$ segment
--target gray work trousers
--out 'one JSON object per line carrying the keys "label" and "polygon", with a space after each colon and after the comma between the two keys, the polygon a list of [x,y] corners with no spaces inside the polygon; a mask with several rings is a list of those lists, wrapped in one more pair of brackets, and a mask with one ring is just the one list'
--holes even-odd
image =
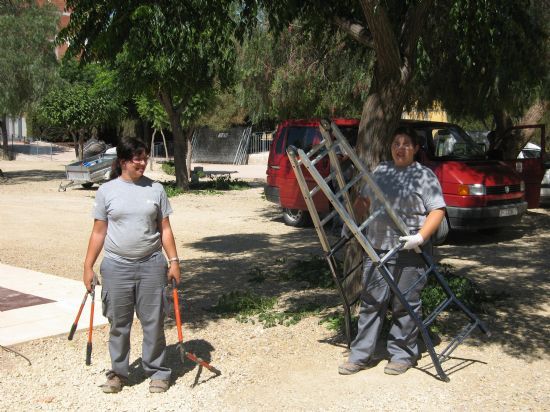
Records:
{"label": "gray work trousers", "polygon": [[103,313],[108,319],[110,323],[109,349],[112,366],[112,371],[121,376],[128,377],[129,371],[130,333],[133,321],[134,309],[141,324],[143,332],[142,353],[142,364],[146,375],[152,379],[169,380],[171,375],[171,369],[165,366],[166,350],[166,343],[164,331],[164,317],[163,290],[167,282],[167,261],[161,252],[153,254],[147,261],[131,263],[124,263],[108,258],[104,258],[100,267],[102,278],[102,293]]}
{"label": "gray work trousers", "polygon": [[[392,325],[388,336],[387,347],[391,361],[412,365],[416,362],[419,355],[417,342],[418,328],[405,308],[390,289],[387,283],[368,257],[363,261],[363,286],[358,324],[358,333],[351,345],[350,362],[366,364],[370,360],[372,360],[388,306],[391,303],[392,319]],[[400,291],[406,291],[425,271],[425,266],[420,256],[413,251],[402,251],[388,261],[387,265],[392,276]],[[420,294],[427,280],[423,279],[405,296],[406,300],[413,309],[415,314],[421,319],[421,305]]]}

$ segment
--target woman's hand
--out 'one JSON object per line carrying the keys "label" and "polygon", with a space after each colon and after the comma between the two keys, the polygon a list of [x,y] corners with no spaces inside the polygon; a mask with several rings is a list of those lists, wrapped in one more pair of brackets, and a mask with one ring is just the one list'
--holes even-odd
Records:
{"label": "woman's hand", "polygon": [[92,268],[85,268],[83,274],[83,282],[88,292],[92,293],[92,285],[95,274]]}
{"label": "woman's hand", "polygon": [[173,278],[176,282],[176,284],[180,284],[180,266],[178,261],[172,261],[170,265],[168,271],[167,276],[170,284]]}

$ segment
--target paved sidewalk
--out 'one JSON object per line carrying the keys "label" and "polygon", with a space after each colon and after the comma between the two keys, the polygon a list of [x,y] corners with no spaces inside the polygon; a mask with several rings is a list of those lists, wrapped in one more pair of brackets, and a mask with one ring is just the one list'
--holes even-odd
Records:
{"label": "paved sidewalk", "polygon": [[[39,338],[61,334],[68,334],[77,314],[84,296],[85,290],[82,282],[11,266],[0,263],[0,345],[7,346]],[[101,286],[97,286],[96,291],[94,318],[94,326],[108,323],[107,319],[101,314]],[[88,329],[91,304],[89,296],[78,324],[78,329]]]}

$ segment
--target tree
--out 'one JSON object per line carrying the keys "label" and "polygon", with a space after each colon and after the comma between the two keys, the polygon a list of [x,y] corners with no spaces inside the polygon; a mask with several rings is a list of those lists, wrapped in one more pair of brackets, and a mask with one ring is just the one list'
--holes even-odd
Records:
{"label": "tree", "polygon": [[[153,128],[153,132],[151,140],[150,150],[151,158],[154,156],[154,141],[157,130],[161,133],[164,145],[165,157],[168,161],[168,149],[163,129],[169,128],[170,124],[166,112],[158,100],[153,97],[145,95],[142,95],[135,98],[136,106],[139,116],[144,119],[152,123]],[[151,159],[151,171],[153,163]]]}
{"label": "tree", "polygon": [[499,0],[486,1],[482,4],[463,0],[449,0],[440,2],[448,8],[448,16],[444,30],[440,30],[441,20],[429,19],[428,28],[420,46],[424,62],[417,71],[414,89],[423,91],[415,102],[423,107],[429,105],[435,100],[444,102],[445,108],[453,117],[473,117],[479,119],[491,118],[499,139],[491,141],[494,149],[498,143],[506,158],[515,158],[532,133],[532,129],[503,137],[503,132],[514,124],[514,118],[521,124],[531,124],[539,122],[548,106],[548,64],[549,54],[548,31],[548,19],[550,11],[539,2]]}
{"label": "tree", "polygon": [[57,29],[56,23],[59,16],[52,5],[37,6],[34,1],[15,0],[0,3],[0,115],[3,139],[2,143],[4,160],[8,155],[8,139],[5,119],[7,115],[20,116],[29,110],[34,102],[45,93],[55,77],[57,64],[54,51],[53,39]]}
{"label": "tree", "polygon": [[53,126],[64,128],[73,139],[77,156],[82,160],[85,136],[91,134],[92,128],[98,128],[104,124],[114,123],[121,118],[125,111],[123,104],[124,96],[119,87],[117,74],[96,64],[81,65],[66,58],[61,70],[62,81],[40,100],[34,113],[39,122]]}
{"label": "tree", "polygon": [[[529,53],[541,49],[535,44],[544,40],[545,32],[540,30],[545,18],[534,18],[547,2],[542,3],[525,0],[488,0],[481,2],[466,0],[412,0],[398,1],[362,0],[332,1],[306,0],[299,2],[284,0],[276,2],[261,1],[272,28],[282,32],[297,17],[316,35],[338,28],[347,33],[361,48],[373,50],[375,63],[369,92],[363,103],[357,150],[359,155],[369,167],[375,166],[381,159],[389,158],[389,138],[401,115],[403,108],[417,103],[432,104],[434,96],[439,96],[444,106],[462,107],[457,96],[470,95],[469,104],[464,105],[466,113],[476,115],[474,102],[477,95],[477,107],[486,104],[489,96],[482,92],[492,89],[500,93],[491,95],[507,110],[521,101],[524,106],[532,90],[530,76],[540,81],[541,69],[547,71],[548,52],[538,55],[541,60],[533,62],[538,56]],[[442,61],[449,63],[448,71],[442,68]],[[509,93],[501,93],[512,83]],[[521,88],[528,93],[517,93]],[[460,68],[449,67],[455,64]]]}
{"label": "tree", "polygon": [[69,0],[66,5],[73,10],[69,26],[60,33],[60,39],[70,42],[69,54],[80,55],[83,61],[96,60],[108,62],[116,67],[128,81],[127,86],[135,95],[146,94],[155,95],[166,111],[174,138],[174,153],[176,172],[176,186],[187,190],[189,183],[189,175],[187,171],[188,146],[194,122],[212,103],[214,85],[218,84],[221,88],[230,83],[234,59],[234,35],[239,26],[236,20],[248,14],[248,8],[237,9],[231,0],[212,1],[192,0],[184,2],[172,0],[153,2],[139,0],[131,3],[89,0]]}
{"label": "tree", "polygon": [[369,68],[372,62],[371,52],[360,48],[340,31],[315,34],[296,19],[277,35],[268,30],[268,24],[261,25],[243,45],[238,58],[238,80],[237,95],[241,103],[248,112],[253,123],[265,120],[289,118],[335,116],[359,117],[362,104],[370,85],[371,74]]}
{"label": "tree", "polygon": [[[353,0],[335,1],[307,0],[299,2],[291,0],[282,0],[277,2],[261,1],[272,27],[281,31],[297,18],[304,22],[316,33],[337,28],[345,32],[363,48],[373,50],[375,61],[370,89],[364,101],[356,149],[360,158],[372,169],[380,160],[390,158],[390,144],[391,134],[398,124],[404,107],[415,103],[423,91],[413,89],[413,81],[419,71],[432,76],[442,69],[433,63],[437,61],[437,53],[445,53],[444,42],[435,42],[436,38],[447,39],[449,24],[461,24],[474,34],[477,27],[483,32],[494,30],[492,26],[477,25],[479,20],[462,18],[460,7],[467,6],[475,13],[493,5],[506,4],[510,6],[497,11],[494,15],[495,22],[504,22],[508,19],[511,26],[523,18],[523,14],[513,14],[515,0],[488,0],[481,2],[466,0]],[[457,34],[461,32],[455,27],[456,34],[452,37],[462,52],[459,64],[475,61],[479,54],[487,51],[472,42],[465,42]],[[361,258],[361,251],[356,243],[348,249],[345,263],[348,268],[355,267]],[[447,78],[445,83],[439,86],[446,86],[457,95],[461,95],[460,83]],[[514,48],[528,46],[534,37],[524,36],[514,39]],[[352,285],[359,279],[359,271],[349,278]],[[530,2],[518,0],[518,5],[529,8]],[[506,52],[509,45],[503,42],[499,52]],[[455,19],[449,19],[449,6],[455,13]],[[476,86],[484,82],[483,76],[476,77],[481,80]],[[515,73],[510,70],[509,75],[513,78]],[[532,29],[528,23],[523,28]],[[449,62],[455,56],[449,54]],[[471,66],[474,72],[480,68]],[[500,62],[492,60],[493,65]]]}

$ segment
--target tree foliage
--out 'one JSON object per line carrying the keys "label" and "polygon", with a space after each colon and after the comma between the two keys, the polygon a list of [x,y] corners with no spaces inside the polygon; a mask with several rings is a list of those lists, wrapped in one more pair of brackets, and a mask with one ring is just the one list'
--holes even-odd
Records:
{"label": "tree foliage", "polygon": [[234,36],[238,28],[238,19],[247,14],[247,8],[236,8],[232,0],[215,1],[192,0],[183,2],[172,0],[157,2],[139,0],[132,3],[89,0],[69,0],[66,5],[73,10],[69,26],[61,32],[60,39],[70,42],[69,52],[75,55],[79,53],[84,61],[96,59],[107,62],[115,66],[124,78],[129,79],[126,86],[136,95],[155,95],[167,112],[174,138],[174,153],[176,169],[176,182],[179,187],[188,188],[189,182],[187,159],[189,133],[183,129],[191,126],[199,116],[207,110],[213,100],[213,90],[216,83],[223,87],[230,83],[235,56]]}
{"label": "tree foliage", "polygon": [[79,137],[80,147],[78,153],[81,157],[84,137],[91,134],[91,129],[107,124],[115,124],[125,114],[124,101],[124,95],[119,86],[117,74],[97,64],[89,64],[81,66],[73,60],[67,59],[60,70],[62,81],[45,96],[41,99],[34,113],[37,123],[63,128],[75,140]]}
{"label": "tree foliage", "polygon": [[370,52],[357,47],[340,31],[329,31],[316,34],[298,21],[294,21],[276,35],[266,25],[259,27],[244,44],[239,55],[238,63],[239,83],[237,94],[242,105],[249,114],[253,122],[269,119],[280,119],[292,117],[351,116],[359,117],[361,110],[361,103],[365,99],[370,85],[372,56]]}
{"label": "tree foliage", "polygon": [[[32,1],[13,0],[13,1],[0,3],[0,118],[8,115],[19,116],[30,110],[33,103],[48,90],[55,77],[57,64],[52,41],[55,35],[58,15],[54,7],[49,5],[39,6]],[[5,125],[3,125],[3,138],[4,156],[7,152],[7,135]]]}
{"label": "tree foliage", "polygon": [[481,120],[504,108],[514,116],[519,117],[532,102],[544,92],[544,83],[548,74],[547,38],[538,8],[538,3],[525,0],[490,0],[482,2],[473,2],[466,0],[441,0],[436,3],[438,10],[446,11],[447,19],[429,19],[425,36],[419,45],[421,58],[414,85],[423,93],[416,96],[419,103],[426,106],[435,100],[444,101],[445,109],[454,116],[473,116]]}

